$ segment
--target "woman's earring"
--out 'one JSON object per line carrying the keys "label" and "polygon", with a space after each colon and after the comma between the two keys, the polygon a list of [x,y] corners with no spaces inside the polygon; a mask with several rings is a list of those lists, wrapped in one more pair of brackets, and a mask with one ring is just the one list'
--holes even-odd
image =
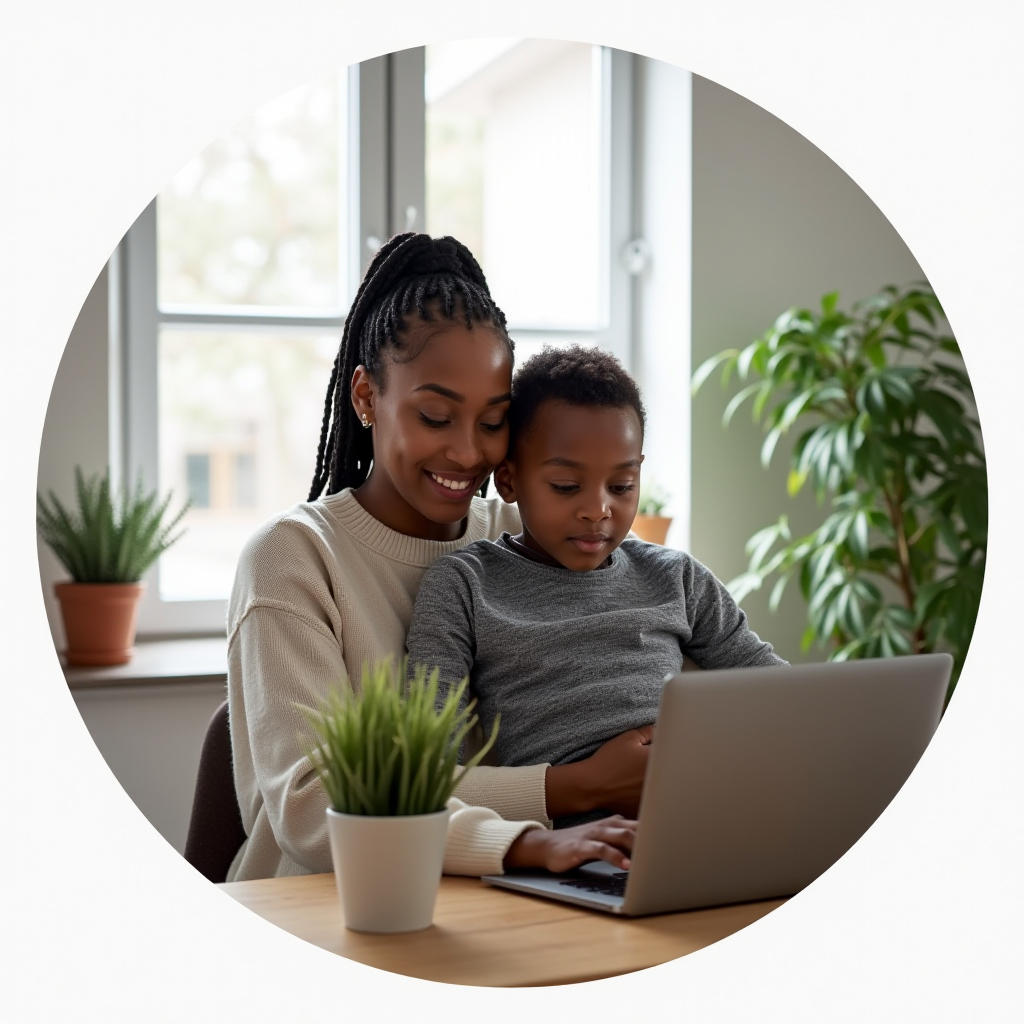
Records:
{"label": "woman's earring", "polygon": [[361,417],[361,422],[364,429],[367,429],[371,427],[371,425],[365,412]]}

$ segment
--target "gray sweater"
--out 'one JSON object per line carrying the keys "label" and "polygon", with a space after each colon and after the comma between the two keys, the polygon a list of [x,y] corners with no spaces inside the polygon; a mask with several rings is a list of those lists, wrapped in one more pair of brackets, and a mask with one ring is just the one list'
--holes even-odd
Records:
{"label": "gray sweater", "polygon": [[585,573],[535,562],[512,549],[506,542],[484,540],[437,559],[423,575],[406,644],[411,662],[439,668],[442,684],[456,683],[467,675],[486,736],[498,712],[502,718],[495,750],[498,765],[567,764],[590,756],[606,739],[656,720],[664,675],[680,671],[684,653],[703,669],[784,664],[747,626],[746,616],[711,572],[686,553],[629,538],[614,552],[607,567]]}

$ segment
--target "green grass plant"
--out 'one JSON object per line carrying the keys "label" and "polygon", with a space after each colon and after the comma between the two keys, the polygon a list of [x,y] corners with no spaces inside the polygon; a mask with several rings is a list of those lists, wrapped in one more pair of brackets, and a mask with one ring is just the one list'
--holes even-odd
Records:
{"label": "green grass plant", "polygon": [[[332,689],[318,708],[299,706],[319,740],[306,753],[320,778],[333,809],[339,813],[373,816],[419,815],[443,811],[460,777],[457,773],[459,748],[479,719],[471,712],[475,703],[462,704],[468,680],[452,688],[445,697],[439,698],[438,672],[419,665],[409,674],[407,662],[386,658],[364,668],[358,691],[347,681]],[[499,724],[497,718],[486,744],[463,766],[466,772],[478,764],[496,740]]]}
{"label": "green grass plant", "polygon": [[47,500],[37,494],[37,527],[42,538],[77,583],[129,583],[139,581],[156,559],[182,535],[171,535],[188,509],[187,504],[168,523],[164,523],[172,494],[159,501],[157,492],[145,492],[140,477],[133,488],[123,487],[116,496],[110,485],[109,472],[87,478],[77,466],[75,476],[77,509],[69,510],[51,490]]}

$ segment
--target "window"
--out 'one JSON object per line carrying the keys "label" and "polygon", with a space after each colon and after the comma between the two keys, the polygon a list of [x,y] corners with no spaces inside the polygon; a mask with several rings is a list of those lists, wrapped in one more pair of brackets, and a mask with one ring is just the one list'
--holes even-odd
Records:
{"label": "window", "polygon": [[369,257],[389,234],[408,229],[460,236],[482,261],[522,359],[546,343],[597,342],[630,363],[630,278],[613,255],[630,237],[631,55],[585,44],[525,39],[491,39],[450,43],[389,54],[299,89],[265,106],[182,168],[133,226],[118,253],[125,295],[123,356],[124,468],[192,500],[185,537],[159,561],[140,612],[141,633],[220,630],[238,555],[247,537],[269,516],[306,497],[321,423],[324,393],[347,306]]}
{"label": "window", "polygon": [[602,344],[629,363],[629,280],[611,254],[628,239],[630,191],[629,142],[631,68],[630,55],[583,43],[533,39],[492,39],[449,42],[426,47],[426,225],[431,235],[450,233],[466,241],[485,269],[490,286],[506,314],[522,359],[543,346],[574,341]]}
{"label": "window", "polygon": [[187,485],[186,490],[187,498],[194,510],[210,508],[210,456],[206,453],[187,453],[185,457]]}

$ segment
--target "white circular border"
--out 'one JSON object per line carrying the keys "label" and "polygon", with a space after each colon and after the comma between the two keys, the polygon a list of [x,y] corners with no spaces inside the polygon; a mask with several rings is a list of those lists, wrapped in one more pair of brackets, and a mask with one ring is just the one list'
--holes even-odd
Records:
{"label": "white circular border", "polygon": [[[374,5],[332,0],[149,0],[144,4],[58,0],[6,7],[0,18],[4,38],[0,271],[5,327],[2,418],[6,469],[2,520],[7,546],[0,612],[6,655],[0,699],[6,816],[3,855],[6,1019],[162,1020],[278,1020],[312,1013],[455,1016],[464,1007],[493,1021],[593,1012],[658,1019],[819,1021],[1006,1020],[1021,1018],[1022,796],[1022,673],[1007,649],[1022,559],[1009,534],[1020,471],[1011,453],[1018,404],[1012,364],[1019,328],[1011,313],[1024,266],[1019,144],[1024,88],[1014,4],[930,5],[898,0],[835,4],[772,0],[636,0],[631,4],[550,0],[497,4],[396,0]],[[853,851],[808,890],[758,924],[716,946],[647,972],[583,986],[501,993],[432,985],[377,972],[310,947],[256,918],[195,877],[115,785],[68,695],[49,640],[32,542],[38,445],[53,376],[70,328],[99,269],[128,225],[178,166],[252,108],[323,72],[379,53],[445,38],[512,34],[586,39],[678,63],[754,100],[807,136],[853,177],[900,232],[939,293],[965,352],[981,411],[990,471],[990,560],[978,629],[958,692],[933,745],[897,800]]]}

